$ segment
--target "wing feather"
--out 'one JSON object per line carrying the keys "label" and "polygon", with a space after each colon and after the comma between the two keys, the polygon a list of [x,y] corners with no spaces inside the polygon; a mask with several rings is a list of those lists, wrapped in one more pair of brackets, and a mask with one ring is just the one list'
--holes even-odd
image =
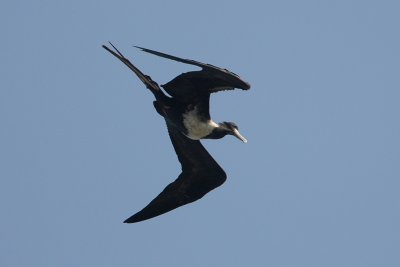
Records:
{"label": "wing feather", "polygon": [[126,223],[135,223],[155,217],[192,202],[196,201],[212,190],[224,183],[226,179],[226,175],[224,171],[202,145],[199,141],[189,139],[172,126],[167,123],[168,130],[170,137],[172,143],[179,160],[182,166],[182,172],[175,181],[171,183],[143,209],[124,221]]}

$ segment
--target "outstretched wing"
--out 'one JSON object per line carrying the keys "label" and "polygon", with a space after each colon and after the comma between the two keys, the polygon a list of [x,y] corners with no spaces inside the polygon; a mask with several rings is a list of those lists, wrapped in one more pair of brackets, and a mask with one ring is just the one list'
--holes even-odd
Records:
{"label": "outstretched wing", "polygon": [[191,98],[202,94],[208,94],[224,90],[231,90],[235,88],[246,90],[250,89],[250,84],[241,79],[238,75],[226,69],[220,68],[216,66],[189,59],[185,59],[141,47],[135,46],[145,52],[169,59],[187,64],[194,65],[203,69],[200,71],[193,71],[181,74],[166,84],[161,86],[172,96],[189,102]]}
{"label": "outstretched wing", "polygon": [[210,191],[223,184],[226,179],[226,175],[224,171],[202,145],[199,141],[189,139],[182,134],[167,122],[167,125],[170,138],[182,167],[182,172],[175,181],[171,183],[153,200],[144,208],[123,222],[128,223],[133,223],[149,219],[165,213],[184,205],[195,201],[201,198]]}

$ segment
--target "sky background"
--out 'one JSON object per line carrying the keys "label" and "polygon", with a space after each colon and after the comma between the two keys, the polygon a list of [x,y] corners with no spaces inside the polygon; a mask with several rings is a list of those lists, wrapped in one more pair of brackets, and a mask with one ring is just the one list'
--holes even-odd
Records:
{"label": "sky background", "polygon": [[[400,122],[400,33],[399,1],[213,1],[1,1],[0,8],[1,50],[0,57],[0,266],[302,266],[307,267],[336,266],[400,266]],[[180,166],[168,137],[164,122],[152,106],[153,96],[127,68],[100,47],[110,40],[143,71],[162,84],[179,74],[196,68],[143,53],[132,46],[137,45],[228,68],[252,84],[252,90],[220,93],[212,96],[211,113],[215,121],[235,121],[249,142],[245,145],[232,137],[203,141],[204,145],[229,175],[227,182],[198,201],[148,221],[130,225],[121,222],[141,209],[180,173]]]}

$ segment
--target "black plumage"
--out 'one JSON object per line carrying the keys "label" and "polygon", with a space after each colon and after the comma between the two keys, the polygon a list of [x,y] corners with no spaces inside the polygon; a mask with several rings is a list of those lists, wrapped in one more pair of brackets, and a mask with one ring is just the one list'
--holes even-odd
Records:
{"label": "black plumage", "polygon": [[142,221],[162,214],[189,203],[196,201],[212,190],[224,183],[226,179],[226,175],[224,171],[210,155],[202,145],[200,141],[192,140],[181,134],[178,130],[167,123],[169,135],[174,148],[182,167],[182,172],[175,181],[170,184],[153,200],[143,209],[124,221],[126,223],[132,223]]}
{"label": "black plumage", "polygon": [[152,93],[156,99],[153,103],[158,113],[165,118],[170,138],[182,167],[182,172],[175,181],[170,184],[153,200],[143,209],[126,220],[125,223],[133,223],[149,219],[167,212],[183,205],[196,201],[215,188],[223,184],[226,179],[226,175],[224,171],[206,150],[198,140],[206,138],[217,139],[229,134],[233,135],[245,142],[248,141],[239,134],[237,125],[229,121],[217,124],[212,121],[209,114],[209,99],[210,93],[237,88],[248,90],[250,85],[228,70],[211,65],[192,60],[184,59],[140,47],[143,51],[180,62],[198,66],[203,70],[184,73],[178,76],[168,83],[162,86],[170,96],[166,95],[158,85],[148,76],[144,74],[127,59],[110,43],[115,51],[103,45],[105,49],[120,60],[133,71]]}

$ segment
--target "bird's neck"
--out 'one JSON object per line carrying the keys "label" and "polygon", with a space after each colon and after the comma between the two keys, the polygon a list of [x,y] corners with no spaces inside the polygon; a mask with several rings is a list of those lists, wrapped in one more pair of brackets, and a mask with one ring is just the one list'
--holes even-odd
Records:
{"label": "bird's neck", "polygon": [[219,124],[217,124],[214,122],[216,125],[216,126],[209,135],[205,136],[204,139],[220,139],[224,137],[227,133],[226,129]]}

